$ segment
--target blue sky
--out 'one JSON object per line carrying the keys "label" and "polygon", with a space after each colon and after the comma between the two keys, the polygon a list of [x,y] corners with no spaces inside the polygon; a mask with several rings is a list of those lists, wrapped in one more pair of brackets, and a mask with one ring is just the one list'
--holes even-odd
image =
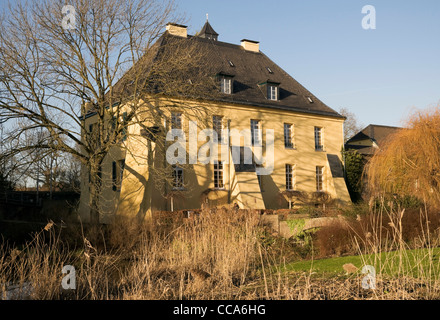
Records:
{"label": "blue sky", "polygon": [[[440,101],[440,1],[436,0],[383,0],[377,1],[341,0],[273,1],[249,0],[176,0],[179,10],[187,14],[189,33],[193,34],[202,28],[208,12],[210,23],[220,35],[218,40],[238,44],[244,38],[260,41],[260,49],[282,68],[330,107],[336,110],[344,107],[355,113],[361,123],[366,125],[370,123],[397,126],[415,109],[423,109],[437,105]],[[366,5],[373,5],[376,10],[376,30],[364,30],[361,24],[363,17],[362,8]]]}

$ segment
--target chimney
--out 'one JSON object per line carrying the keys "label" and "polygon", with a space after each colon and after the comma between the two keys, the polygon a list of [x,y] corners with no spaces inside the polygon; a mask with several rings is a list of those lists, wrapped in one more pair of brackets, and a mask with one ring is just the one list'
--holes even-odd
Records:
{"label": "chimney", "polygon": [[187,26],[177,24],[173,23],[168,23],[166,26],[166,30],[172,35],[178,36],[182,37],[187,38]]}
{"label": "chimney", "polygon": [[257,41],[250,40],[246,39],[242,39],[244,40],[241,40],[241,45],[245,50],[253,52],[259,52],[259,42]]}
{"label": "chimney", "polygon": [[86,102],[85,105],[85,112],[86,116],[89,112],[92,112],[93,107],[94,107],[92,102]]}

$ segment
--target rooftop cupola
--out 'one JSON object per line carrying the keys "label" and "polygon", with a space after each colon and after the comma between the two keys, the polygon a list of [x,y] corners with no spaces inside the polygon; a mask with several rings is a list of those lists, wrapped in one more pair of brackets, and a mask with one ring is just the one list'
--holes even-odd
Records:
{"label": "rooftop cupola", "polygon": [[199,37],[209,39],[216,41],[218,40],[218,35],[219,35],[213,28],[207,20],[205,24],[199,34]]}

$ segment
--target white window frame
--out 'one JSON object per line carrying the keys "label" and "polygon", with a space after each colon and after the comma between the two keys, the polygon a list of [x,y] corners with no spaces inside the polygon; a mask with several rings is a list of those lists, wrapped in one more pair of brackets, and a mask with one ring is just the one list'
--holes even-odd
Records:
{"label": "white window frame", "polygon": [[268,100],[277,101],[278,99],[278,86],[276,85],[269,84],[267,85],[268,89]]}
{"label": "white window frame", "polygon": [[295,190],[296,178],[295,173],[296,169],[296,165],[290,164],[286,164],[285,167],[286,186],[286,190],[291,191]]}
{"label": "white window frame", "polygon": [[222,141],[222,133],[224,128],[223,125],[223,116],[215,115],[213,117],[213,129],[217,134],[217,142],[221,143]]}
{"label": "white window frame", "polygon": [[220,80],[220,89],[222,93],[227,94],[231,94],[232,92],[232,78],[223,76]]}
{"label": "white window frame", "polygon": [[250,120],[251,142],[252,146],[260,146],[262,141],[261,136],[261,120],[253,119]]}
{"label": "white window frame", "polygon": [[316,191],[319,192],[323,192],[324,190],[324,167],[322,166],[316,166]]}
{"label": "white window frame", "polygon": [[323,140],[324,142],[323,135],[323,128],[321,127],[315,126],[314,129],[314,137],[315,147],[315,151],[324,151],[324,145]]}
{"label": "white window frame", "polygon": [[214,188],[217,189],[224,189],[225,185],[224,184],[224,173],[223,162],[221,161],[216,162],[218,163],[214,163]]}
{"label": "white window frame", "polygon": [[294,124],[284,123],[284,142],[285,148],[289,148],[292,149],[295,147],[294,142]]}

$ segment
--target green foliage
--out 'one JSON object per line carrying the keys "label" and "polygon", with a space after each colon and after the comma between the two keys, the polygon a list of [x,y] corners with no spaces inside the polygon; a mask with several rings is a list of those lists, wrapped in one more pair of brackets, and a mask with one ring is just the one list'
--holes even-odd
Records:
{"label": "green foliage", "polygon": [[298,235],[303,232],[303,229],[305,225],[305,219],[295,219],[291,220],[286,220],[287,224],[292,232],[295,232],[295,230],[297,235]]}
{"label": "green foliage", "polygon": [[359,215],[360,216],[365,215],[369,213],[369,206],[367,202],[360,201],[358,202],[353,204],[349,206],[347,206],[341,209],[342,214],[347,217],[354,218],[355,218]]}
{"label": "green foliage", "polygon": [[363,172],[365,164],[365,158],[355,150],[348,150],[343,152],[345,160],[345,178],[348,190],[351,198],[353,202],[358,202],[361,198],[361,194],[363,190],[362,179]]}
{"label": "green foliage", "polygon": [[318,217],[322,215],[322,210],[319,209],[321,208],[318,208],[312,205],[306,205],[301,207],[297,210],[296,214],[306,214],[310,217]]}
{"label": "green foliage", "polygon": [[412,195],[385,194],[381,199],[376,199],[374,203],[374,209],[379,210],[382,208],[390,212],[393,208],[415,209],[424,208],[424,204],[423,201]]}
{"label": "green foliage", "polygon": [[291,220],[286,220],[287,224],[292,232],[296,232],[293,238],[297,243],[299,243],[305,248],[312,246],[313,240],[313,236],[318,229],[319,228],[313,228],[308,230],[304,230],[304,228],[306,221],[305,219],[295,219]]}

